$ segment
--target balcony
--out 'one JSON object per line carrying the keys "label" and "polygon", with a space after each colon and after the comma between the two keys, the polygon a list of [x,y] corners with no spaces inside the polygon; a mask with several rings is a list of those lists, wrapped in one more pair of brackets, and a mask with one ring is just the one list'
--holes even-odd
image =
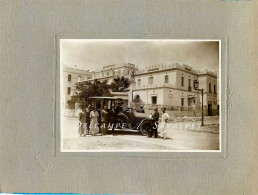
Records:
{"label": "balcony", "polygon": [[160,88],[164,87],[171,88],[175,88],[175,86],[171,84],[165,83],[159,83],[155,84],[151,84],[145,85],[136,86],[132,87],[133,91],[135,89],[146,89],[149,88],[147,89],[154,88]]}

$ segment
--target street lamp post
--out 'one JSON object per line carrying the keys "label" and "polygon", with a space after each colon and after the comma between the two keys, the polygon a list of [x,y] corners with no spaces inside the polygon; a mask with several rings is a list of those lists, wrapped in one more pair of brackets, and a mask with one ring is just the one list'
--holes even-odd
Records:
{"label": "street lamp post", "polygon": [[198,80],[194,80],[194,86],[195,90],[200,91],[201,91],[202,101],[202,119],[201,126],[204,126],[204,118],[203,103],[203,95],[204,89],[202,88],[203,89],[199,89],[199,84]]}

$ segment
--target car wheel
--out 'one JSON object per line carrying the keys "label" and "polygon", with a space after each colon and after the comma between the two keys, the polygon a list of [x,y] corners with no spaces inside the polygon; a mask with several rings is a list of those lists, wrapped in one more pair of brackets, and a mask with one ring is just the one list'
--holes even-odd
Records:
{"label": "car wheel", "polygon": [[141,125],[140,126],[140,132],[144,135],[146,135],[150,132],[151,128],[151,121],[143,121]]}

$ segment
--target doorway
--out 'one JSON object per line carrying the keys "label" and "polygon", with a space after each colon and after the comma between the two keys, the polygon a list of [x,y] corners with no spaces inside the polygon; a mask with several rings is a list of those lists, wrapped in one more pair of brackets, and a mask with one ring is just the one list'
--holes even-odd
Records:
{"label": "doorway", "polygon": [[157,104],[157,96],[152,96],[152,104]]}
{"label": "doorway", "polygon": [[208,104],[208,116],[212,116],[212,104]]}

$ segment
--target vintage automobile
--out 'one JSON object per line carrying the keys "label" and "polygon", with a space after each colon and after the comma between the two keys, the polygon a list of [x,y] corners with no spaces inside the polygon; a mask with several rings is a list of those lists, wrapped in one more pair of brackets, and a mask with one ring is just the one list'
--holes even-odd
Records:
{"label": "vintage automobile", "polygon": [[[143,113],[139,113],[134,110],[134,109],[127,106],[129,100],[120,98],[112,97],[91,97],[89,98],[88,99],[88,103],[97,108],[98,112],[100,112],[105,105],[108,111],[112,108],[112,105],[116,105],[120,102],[122,102],[123,114],[119,114],[117,117],[116,125],[117,129],[123,130],[126,131],[134,131],[139,132],[143,135],[147,135],[151,128],[151,120],[147,114]],[[108,118],[108,123],[110,122]]]}

